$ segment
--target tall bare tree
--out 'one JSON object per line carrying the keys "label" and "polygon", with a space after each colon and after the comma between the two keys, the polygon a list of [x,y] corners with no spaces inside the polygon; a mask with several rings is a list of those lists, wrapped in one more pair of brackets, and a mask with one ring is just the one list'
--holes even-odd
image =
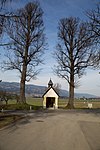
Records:
{"label": "tall bare tree", "polygon": [[89,62],[91,62],[91,58],[93,55],[93,53],[96,53],[96,49],[93,48],[93,45],[95,41],[95,38],[92,32],[89,32],[89,24],[84,22],[81,22],[78,18],[70,17],[69,18],[65,18],[60,20],[58,30],[58,42],[55,53],[55,57],[57,61],[58,65],[56,65],[54,69],[56,74],[60,77],[66,79],[69,84],[69,101],[67,107],[70,108],[74,108],[74,89],[76,85],[76,79],[78,79],[82,77],[82,76],[85,72],[85,70],[87,67],[93,65]]}
{"label": "tall bare tree", "polygon": [[30,81],[30,79],[34,79],[38,73],[38,69],[37,71],[36,68],[42,61],[41,57],[44,51],[45,47],[45,43],[44,26],[42,16],[43,16],[43,12],[38,2],[33,2],[35,3],[28,3],[24,8],[17,11],[17,15],[20,17],[14,17],[11,19],[10,17],[10,21],[7,21],[6,29],[7,33],[10,38],[10,46],[6,47],[10,50],[6,56],[8,58],[7,61],[4,61],[4,69],[7,70],[11,70],[15,69],[19,71],[21,75],[20,88],[20,103],[25,103],[25,83],[26,81]]}
{"label": "tall bare tree", "polygon": [[97,40],[98,46],[98,53],[97,51],[96,55],[94,55],[92,60],[94,65],[94,67],[99,67],[100,69],[100,2],[95,6],[97,7],[93,10],[91,10],[86,13],[89,19],[90,23],[90,29],[89,27],[90,31],[94,32],[95,36]]}
{"label": "tall bare tree", "polygon": [[100,37],[100,3],[99,3],[95,6],[97,7],[93,10],[88,11],[87,14],[87,15],[90,20],[91,29],[96,35]]}

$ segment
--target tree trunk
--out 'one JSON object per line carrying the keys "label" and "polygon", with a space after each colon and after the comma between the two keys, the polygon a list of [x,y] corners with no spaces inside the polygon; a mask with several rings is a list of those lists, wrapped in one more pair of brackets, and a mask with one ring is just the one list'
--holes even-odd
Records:
{"label": "tree trunk", "polygon": [[69,90],[69,100],[67,106],[67,108],[72,109],[74,108],[74,67],[73,66],[75,65],[72,65],[70,76]]}
{"label": "tree trunk", "polygon": [[7,106],[8,104],[8,100],[5,100],[6,104]]}
{"label": "tree trunk", "polygon": [[72,109],[74,108],[74,87],[72,81],[69,85],[69,100],[67,106],[67,108]]}
{"label": "tree trunk", "polygon": [[25,92],[25,87],[26,75],[27,65],[26,67],[25,63],[23,63],[23,67],[21,79],[20,84],[20,102],[18,103],[26,103]]}
{"label": "tree trunk", "polygon": [[25,103],[26,102],[25,97],[25,81],[21,79],[20,86],[20,99],[19,103]]}

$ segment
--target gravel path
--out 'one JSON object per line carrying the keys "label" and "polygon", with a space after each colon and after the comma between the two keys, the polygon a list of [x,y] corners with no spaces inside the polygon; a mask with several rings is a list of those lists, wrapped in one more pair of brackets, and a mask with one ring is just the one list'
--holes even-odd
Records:
{"label": "gravel path", "polygon": [[66,111],[62,110],[54,111],[56,110],[50,110],[48,111],[40,111],[36,113],[35,112],[27,114],[25,119],[21,120],[16,123],[13,124],[8,127],[1,130],[0,131],[0,150],[100,150],[100,112],[90,111],[92,112],[77,110],[70,110]]}

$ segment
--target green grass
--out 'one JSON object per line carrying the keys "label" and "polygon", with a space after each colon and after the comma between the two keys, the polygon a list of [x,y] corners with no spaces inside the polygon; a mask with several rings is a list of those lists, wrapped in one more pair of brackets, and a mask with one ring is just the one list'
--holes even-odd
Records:
{"label": "green grass", "polygon": [[[88,108],[88,106],[87,101],[81,100],[76,100],[78,99],[74,100],[74,104],[76,109],[83,108]],[[92,100],[88,100],[88,102],[92,103],[93,108],[100,108],[100,100],[98,101],[99,100],[94,100],[90,99]],[[68,103],[68,99],[60,99],[59,102],[59,106],[60,108],[64,108],[67,104]]]}
{"label": "green grass", "polygon": [[26,100],[27,104],[37,106],[42,106],[43,99],[41,98],[36,98],[28,97]]}
{"label": "green grass", "polygon": [[[27,102],[29,105],[40,106],[42,107],[42,103],[43,99],[41,98],[27,98]],[[74,104],[75,104],[75,108],[87,108],[88,104],[87,106],[87,101],[75,99]],[[60,108],[64,108],[67,104],[68,103],[68,99],[59,99],[58,104]],[[100,101],[94,100],[90,99],[92,100],[88,100],[88,102],[92,103],[94,109],[95,108],[100,108]]]}
{"label": "green grass", "polygon": [[[0,107],[0,111],[3,107],[3,109],[16,110],[29,110],[31,105],[32,109],[36,109],[34,110],[42,108],[42,104],[43,100],[42,98],[37,98],[27,97],[26,102],[28,104],[22,104],[24,105],[18,104],[17,105],[15,100],[10,100],[8,101],[8,105],[5,105],[4,101],[2,106],[1,104]],[[87,101],[75,99],[74,103],[75,105],[76,110],[78,108],[87,108],[88,104],[87,106]],[[59,99],[58,104],[59,104],[59,108],[63,108],[67,105],[68,101],[68,99]],[[88,102],[92,103],[94,109],[95,108],[100,108],[100,101],[94,100],[90,99],[92,100],[88,100]]]}

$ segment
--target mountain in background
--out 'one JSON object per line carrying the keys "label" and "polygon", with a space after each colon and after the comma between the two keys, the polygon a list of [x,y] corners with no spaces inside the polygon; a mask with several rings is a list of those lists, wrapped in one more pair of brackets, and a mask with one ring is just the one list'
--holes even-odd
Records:
{"label": "mountain in background", "polygon": [[[46,86],[41,86],[29,84],[27,85],[26,83],[26,91],[25,89],[26,96],[29,95],[37,97],[42,97],[42,96],[47,88]],[[13,93],[19,94],[20,90],[20,84],[16,82],[0,82],[0,91],[5,91]],[[83,93],[75,93],[75,98],[84,98],[82,97],[89,98],[96,98],[97,96],[89,94]],[[61,88],[59,95],[61,97],[68,97],[68,91],[66,90],[62,90]]]}

